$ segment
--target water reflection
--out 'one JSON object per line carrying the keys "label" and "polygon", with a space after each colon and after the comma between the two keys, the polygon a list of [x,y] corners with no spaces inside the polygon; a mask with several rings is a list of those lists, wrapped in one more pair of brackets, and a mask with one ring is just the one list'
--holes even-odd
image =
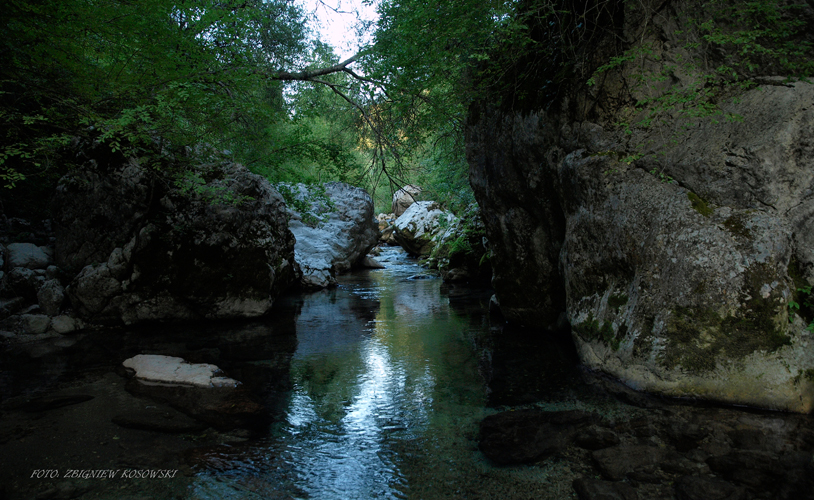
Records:
{"label": "water reflection", "polygon": [[[227,499],[512,498],[562,499],[574,496],[573,479],[600,475],[590,451],[571,448],[566,454],[527,466],[495,467],[477,449],[478,424],[488,413],[529,405],[547,410],[581,409],[601,415],[603,428],[617,434],[627,447],[647,443],[676,451],[661,467],[668,472],[687,462],[706,475],[712,467],[727,475],[728,463],[767,463],[779,456],[796,467],[785,476],[791,492],[814,491],[797,473],[813,477],[814,428],[809,416],[751,415],[739,411],[670,406],[635,393],[610,389],[628,405],[609,395],[609,382],[580,372],[572,343],[533,331],[511,328],[487,314],[488,293],[442,284],[438,279],[414,279],[422,270],[402,253],[392,249],[381,258],[389,268],[345,276],[337,289],[282,298],[269,318],[250,322],[165,325],[81,335],[15,347],[0,354],[0,457],[8,458],[0,471],[0,498],[33,499],[58,482],[29,481],[27,477],[35,468],[181,468],[174,481],[137,483],[87,481],[73,484],[57,497],[93,490],[83,498]],[[178,435],[119,427],[112,422],[113,415],[140,412],[147,403],[127,393],[115,368],[126,358],[139,353],[166,354],[219,365],[253,392],[272,413],[274,423],[260,434],[206,431],[195,435]],[[92,400],[34,415],[5,400],[18,395],[92,395]],[[649,482],[660,478],[638,476],[647,498],[674,498],[672,473],[659,484]],[[768,493],[754,498],[808,498],[803,494],[771,497]],[[771,491],[761,483],[756,492]]]}
{"label": "water reflection", "polygon": [[[287,415],[287,426],[280,430],[280,439],[286,442],[286,463],[297,472],[299,488],[316,498],[370,498],[402,496],[409,486],[393,444],[413,439],[425,433],[430,423],[439,383],[456,385],[444,372],[461,361],[458,356],[450,356],[445,345],[465,324],[449,309],[447,298],[441,295],[438,282],[431,280],[408,280],[418,269],[402,255],[392,252],[384,257],[390,267],[387,272],[371,271],[365,276],[348,279],[336,290],[303,297],[297,325],[298,346],[291,363],[291,375],[294,387]],[[471,391],[476,396],[471,404],[479,404],[483,396],[483,389]]]}

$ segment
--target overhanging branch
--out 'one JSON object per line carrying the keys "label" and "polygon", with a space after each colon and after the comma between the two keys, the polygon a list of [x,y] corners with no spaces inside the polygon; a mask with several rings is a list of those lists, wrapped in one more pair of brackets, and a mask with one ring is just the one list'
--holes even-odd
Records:
{"label": "overhanging branch", "polygon": [[270,78],[274,80],[289,81],[312,81],[316,78],[323,76],[346,71],[348,66],[356,61],[361,57],[362,53],[358,53],[344,61],[332,66],[310,70],[306,70],[298,72],[279,72],[271,74]]}

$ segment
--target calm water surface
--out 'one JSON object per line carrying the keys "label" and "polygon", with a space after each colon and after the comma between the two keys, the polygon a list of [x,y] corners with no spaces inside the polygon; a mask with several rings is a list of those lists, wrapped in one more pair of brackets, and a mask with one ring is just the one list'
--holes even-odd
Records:
{"label": "calm water surface", "polygon": [[[618,403],[581,385],[569,347],[526,337],[534,332],[514,332],[518,345],[511,345],[513,332],[504,332],[500,320],[490,320],[487,313],[488,293],[446,286],[424,271],[397,249],[388,250],[379,258],[388,268],[346,276],[337,289],[287,299],[279,306],[299,310],[296,320],[297,346],[289,365],[292,388],[281,419],[268,439],[258,443],[264,463],[248,472],[240,466],[226,482],[220,472],[201,473],[193,485],[193,498],[265,498],[279,494],[305,498],[565,498],[571,478],[566,471],[557,478],[557,464],[541,467],[493,467],[477,449],[477,424],[499,404],[538,401],[552,408],[616,409]],[[495,346],[494,333],[506,335],[502,345]]]}
{"label": "calm water surface", "polygon": [[[390,498],[569,498],[574,472],[557,460],[531,466],[495,467],[477,449],[478,424],[483,417],[511,405],[533,404],[551,409],[587,409],[607,415],[631,410],[582,382],[570,343],[547,340],[538,333],[507,329],[487,312],[489,292],[445,285],[397,249],[386,249],[380,258],[387,269],[363,271],[342,277],[338,288],[280,298],[271,317],[250,323],[149,327],[125,331],[103,332],[17,346],[5,352],[0,379],[6,417],[0,433],[0,462],[7,498],[134,498],[241,499],[282,498],[347,499]],[[140,353],[176,355],[194,362],[214,362],[261,396],[274,417],[269,429],[259,435],[209,432],[177,435],[121,428],[110,422],[112,416],[151,404],[128,395],[116,367],[127,357]],[[39,481],[28,478],[32,470],[48,467],[63,471],[69,468],[103,468],[180,469],[176,479],[150,482],[116,482],[100,480]],[[90,394],[94,400],[38,413],[19,411],[19,400],[57,394]]]}

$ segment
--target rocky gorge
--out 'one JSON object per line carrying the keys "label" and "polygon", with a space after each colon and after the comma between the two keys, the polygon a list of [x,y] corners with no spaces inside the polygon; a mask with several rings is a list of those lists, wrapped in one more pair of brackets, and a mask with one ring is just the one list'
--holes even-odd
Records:
{"label": "rocky gorge", "polygon": [[12,1],[3,42],[11,56],[0,80],[0,126],[9,142],[0,152],[0,322],[0,500],[65,499],[103,500],[352,498],[604,500],[814,500],[814,83],[814,3],[810,0],[524,0],[513,2],[381,0],[372,45],[340,63],[328,44],[313,42],[294,2],[134,3],[47,0],[43,5]]}

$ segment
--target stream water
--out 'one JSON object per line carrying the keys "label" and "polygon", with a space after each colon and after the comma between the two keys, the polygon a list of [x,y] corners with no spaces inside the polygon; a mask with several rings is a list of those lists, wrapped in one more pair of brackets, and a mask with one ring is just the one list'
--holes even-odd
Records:
{"label": "stream water", "polygon": [[[577,498],[571,483],[577,477],[598,475],[587,450],[573,451],[528,465],[496,466],[478,450],[478,424],[485,416],[507,409],[532,407],[550,410],[580,409],[601,415],[605,422],[633,422],[679,414],[682,410],[656,408],[631,396],[626,403],[609,393],[605,382],[580,370],[569,339],[552,339],[538,332],[510,328],[488,314],[489,292],[445,285],[398,249],[388,249],[379,257],[387,269],[363,271],[343,276],[338,287],[314,293],[289,295],[279,299],[271,316],[258,321],[146,327],[62,337],[6,347],[0,356],[0,413],[0,499],[57,498],[203,499],[534,498]],[[162,406],[128,394],[118,365],[126,358],[141,353],[163,354],[217,364],[261,399],[271,416],[269,425],[260,432],[203,430],[171,433],[123,427],[112,422],[120,416]],[[172,478],[69,478],[68,470],[173,470]],[[780,419],[798,427],[812,425],[807,417],[758,415],[753,427]],[[635,439],[656,439],[632,427]],[[35,477],[40,470],[58,471],[55,477]],[[741,418],[735,415],[716,413],[715,419]]]}

